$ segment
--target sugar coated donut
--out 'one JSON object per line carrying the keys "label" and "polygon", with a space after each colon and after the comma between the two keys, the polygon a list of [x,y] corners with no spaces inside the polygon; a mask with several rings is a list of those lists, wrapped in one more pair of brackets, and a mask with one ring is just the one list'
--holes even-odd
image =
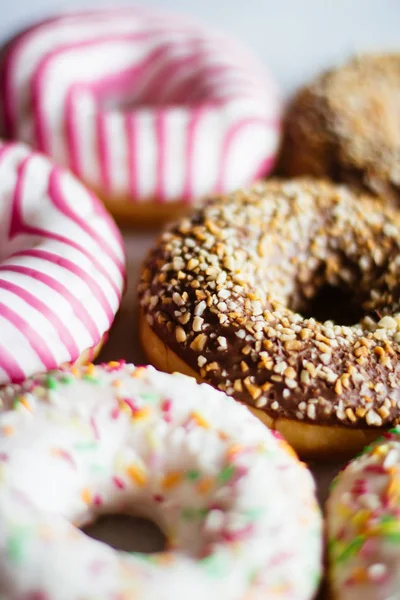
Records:
{"label": "sugar coated donut", "polygon": [[385,435],[385,439],[365,449],[362,455],[349,464],[334,481],[327,505],[327,524],[329,540],[329,576],[333,599],[350,600],[362,598],[366,600],[386,600],[398,598],[400,579],[400,476],[399,472],[400,458],[400,431],[398,427]]}
{"label": "sugar coated donut", "polygon": [[[115,362],[107,365],[54,372],[1,391],[3,403],[0,413],[0,595],[3,600],[47,599],[148,600],[220,599],[225,600],[304,600],[312,598],[319,580],[321,560],[321,520],[314,494],[314,479],[284,442],[270,433],[251,413],[208,385],[198,385],[193,379]],[[77,529],[105,513],[133,513],[137,511],[157,521],[169,540],[167,550],[151,556],[121,552],[90,538]]]}
{"label": "sugar coated donut", "polygon": [[227,196],[216,198],[165,232],[145,262],[139,288],[142,315],[140,319],[143,345],[150,361],[163,370],[178,370],[206,381],[246,404],[270,427],[278,429],[302,456],[335,457],[340,453],[351,454],[379,435],[382,429],[400,421],[399,383],[400,319],[399,294],[400,268],[400,226],[397,214],[371,198],[353,195],[347,188],[316,181],[302,179],[283,182],[273,180]]}
{"label": "sugar coated donut", "polygon": [[400,91],[400,53],[394,54],[369,54],[356,57],[344,65],[323,74],[299,92],[293,100],[287,114],[281,160],[281,170],[288,176],[308,175],[323,176],[346,182],[379,195],[398,205],[400,201],[400,130],[399,117]]}
{"label": "sugar coated donut", "polygon": [[124,280],[124,255],[120,233],[100,202],[68,172],[56,166],[42,155],[33,152],[23,144],[6,144],[0,142],[0,385],[24,380],[28,376],[55,368],[66,362],[92,360],[99,350],[119,306]]}
{"label": "sugar coated donut", "polygon": [[278,142],[280,105],[274,84],[261,65],[238,44],[225,36],[185,19],[154,10],[128,8],[91,11],[64,15],[38,24],[11,41],[4,51],[0,92],[3,102],[3,129],[6,136],[26,141],[65,165],[99,194],[113,214],[120,217],[153,221],[168,216],[207,193],[229,191],[269,172],[272,166]]}

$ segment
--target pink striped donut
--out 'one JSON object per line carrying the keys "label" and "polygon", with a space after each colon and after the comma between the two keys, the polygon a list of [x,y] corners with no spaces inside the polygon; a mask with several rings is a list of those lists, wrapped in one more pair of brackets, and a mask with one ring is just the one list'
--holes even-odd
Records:
{"label": "pink striped donut", "polygon": [[2,129],[6,137],[26,141],[69,168],[101,196],[111,211],[118,216],[150,217],[167,215],[209,193],[228,192],[268,173],[272,167],[279,139],[280,104],[274,84],[261,65],[238,44],[218,32],[206,30],[191,21],[154,10],[127,8],[66,14],[35,25],[10,42],[3,53],[0,93],[2,97]]}
{"label": "pink striped donut", "polygon": [[23,144],[7,144],[0,142],[0,385],[21,381],[33,374],[50,370],[64,363],[89,360],[97,353],[119,307],[124,282],[125,262],[121,238],[115,225],[98,200],[68,172],[54,165],[47,157],[33,152]]}

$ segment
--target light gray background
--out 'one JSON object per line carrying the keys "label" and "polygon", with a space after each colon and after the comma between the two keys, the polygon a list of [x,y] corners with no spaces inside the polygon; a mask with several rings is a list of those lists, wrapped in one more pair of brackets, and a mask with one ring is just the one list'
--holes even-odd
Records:
{"label": "light gray background", "polygon": [[[285,91],[290,92],[300,83],[322,68],[339,60],[344,56],[364,50],[400,48],[400,0],[142,0],[141,5],[156,6],[177,11],[184,11],[226,30],[241,38],[268,64]],[[36,19],[66,8],[118,4],[118,0],[110,0],[106,3],[99,0],[0,0],[1,15],[0,24],[0,41],[16,30]],[[129,5],[129,0],[122,3]]]}

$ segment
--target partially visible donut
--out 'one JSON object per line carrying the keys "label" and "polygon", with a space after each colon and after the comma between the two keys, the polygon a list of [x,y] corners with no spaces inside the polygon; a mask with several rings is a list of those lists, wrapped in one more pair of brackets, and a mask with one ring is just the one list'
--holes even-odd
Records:
{"label": "partially visible donut", "polygon": [[115,225],[98,199],[68,172],[55,165],[43,155],[33,152],[23,144],[6,144],[0,142],[0,385],[20,381],[33,374],[53,369],[67,362],[86,362],[93,359],[100,349],[119,307],[125,277],[125,260],[121,237]]}
{"label": "partially visible donut", "polygon": [[352,59],[346,64],[321,75],[309,85],[300,90],[293,100],[287,114],[280,164],[282,173],[289,176],[308,175],[329,177],[337,181],[343,181],[383,197],[395,204],[400,204],[400,54],[367,54]]}
{"label": "partially visible donut", "polygon": [[329,579],[332,600],[386,600],[398,598],[400,585],[400,429],[396,428],[385,435],[384,439],[365,449],[361,456],[350,463],[334,480],[327,504],[327,521],[329,572]]}
{"label": "partially visible donut", "polygon": [[148,357],[157,367],[166,370],[180,370],[210,383],[248,405],[268,426],[278,429],[302,456],[336,458],[340,455],[353,455],[384,429],[400,422],[400,292],[400,225],[397,213],[381,206],[380,201],[352,194],[349,189],[324,182],[302,179],[287,181],[273,180],[227,196],[215,198],[188,218],[184,218],[163,234],[144,264],[140,286],[142,342]]}
{"label": "partially visible donut", "polygon": [[280,104],[274,84],[261,65],[238,44],[225,36],[183,18],[172,16],[156,10],[128,8],[101,10],[67,14],[39,23],[10,42],[3,53],[0,95],[3,106],[3,132],[5,136],[28,142],[68,167],[99,195],[113,214],[125,218],[153,221],[173,214],[208,193],[230,191],[268,173],[272,167],[278,143]]}
{"label": "partially visible donut", "polygon": [[[321,570],[321,518],[315,496],[315,485],[310,473],[281,438],[272,434],[248,411],[222,393],[177,374],[173,376],[147,368],[115,362],[107,365],[54,372],[1,391],[0,426],[0,595],[2,600],[55,599],[81,600],[88,597],[98,600],[183,600],[189,597],[198,600],[311,600],[317,588]],[[138,513],[157,521],[167,537],[167,550],[150,556],[119,551],[84,535],[78,529],[106,513]]]}

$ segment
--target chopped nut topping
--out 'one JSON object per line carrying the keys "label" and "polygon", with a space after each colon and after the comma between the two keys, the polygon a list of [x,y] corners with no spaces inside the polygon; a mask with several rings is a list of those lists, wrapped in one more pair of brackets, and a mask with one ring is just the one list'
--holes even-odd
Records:
{"label": "chopped nut topping", "polygon": [[192,342],[190,346],[194,351],[201,352],[204,348],[207,341],[207,335],[203,334],[199,334]]}
{"label": "chopped nut topping", "polygon": [[334,389],[334,390],[337,395],[341,395],[343,392],[343,388],[342,383],[340,379],[338,379],[335,384]]}
{"label": "chopped nut topping", "polygon": [[244,379],[244,383],[251,396],[253,400],[255,400],[261,395],[262,391],[260,388],[253,383],[252,382],[250,377],[248,377]]}
{"label": "chopped nut topping", "polygon": [[256,400],[255,402],[255,406],[258,408],[263,408],[267,403],[267,402],[266,398],[261,396],[261,397]]}
{"label": "chopped nut topping", "polygon": [[204,356],[200,355],[199,355],[197,359],[198,366],[201,368],[202,367],[207,363],[207,359]]}
{"label": "chopped nut topping", "polygon": [[180,343],[182,343],[186,341],[187,337],[185,330],[181,327],[177,327],[175,331],[177,341]]}
{"label": "chopped nut topping", "polygon": [[353,408],[347,408],[345,411],[345,413],[348,419],[353,423],[357,421],[357,418],[352,409]]}
{"label": "chopped nut topping", "polygon": [[234,383],[234,390],[237,392],[242,392],[243,388],[242,381],[241,379],[236,379]]}
{"label": "chopped nut topping", "polygon": [[202,328],[204,322],[204,320],[203,318],[199,316],[195,316],[193,320],[192,328],[194,332],[199,332],[203,329]]}
{"label": "chopped nut topping", "polygon": [[397,326],[397,323],[395,319],[389,316],[385,316],[378,322],[379,327],[386,329],[392,329],[396,330]]}
{"label": "chopped nut topping", "polygon": [[[139,287],[141,305],[150,326],[158,336],[205,379],[219,389],[266,412],[306,421],[378,427],[400,421],[400,402],[392,395],[400,386],[398,359],[400,352],[400,300],[398,290],[400,278],[400,228],[397,217],[386,207],[368,198],[358,197],[356,203],[347,188],[310,180],[280,182],[271,180],[246,191],[239,191],[226,198],[213,199],[164,233],[145,265]],[[324,285],[347,288],[367,316],[353,326],[301,317]],[[374,280],[379,270],[379,282]]]}
{"label": "chopped nut topping", "polygon": [[289,379],[295,379],[296,375],[296,371],[291,367],[287,367],[284,372],[285,377]]}
{"label": "chopped nut topping", "polygon": [[366,417],[366,421],[368,425],[381,426],[382,424],[382,418],[372,409],[371,409],[367,412]]}

